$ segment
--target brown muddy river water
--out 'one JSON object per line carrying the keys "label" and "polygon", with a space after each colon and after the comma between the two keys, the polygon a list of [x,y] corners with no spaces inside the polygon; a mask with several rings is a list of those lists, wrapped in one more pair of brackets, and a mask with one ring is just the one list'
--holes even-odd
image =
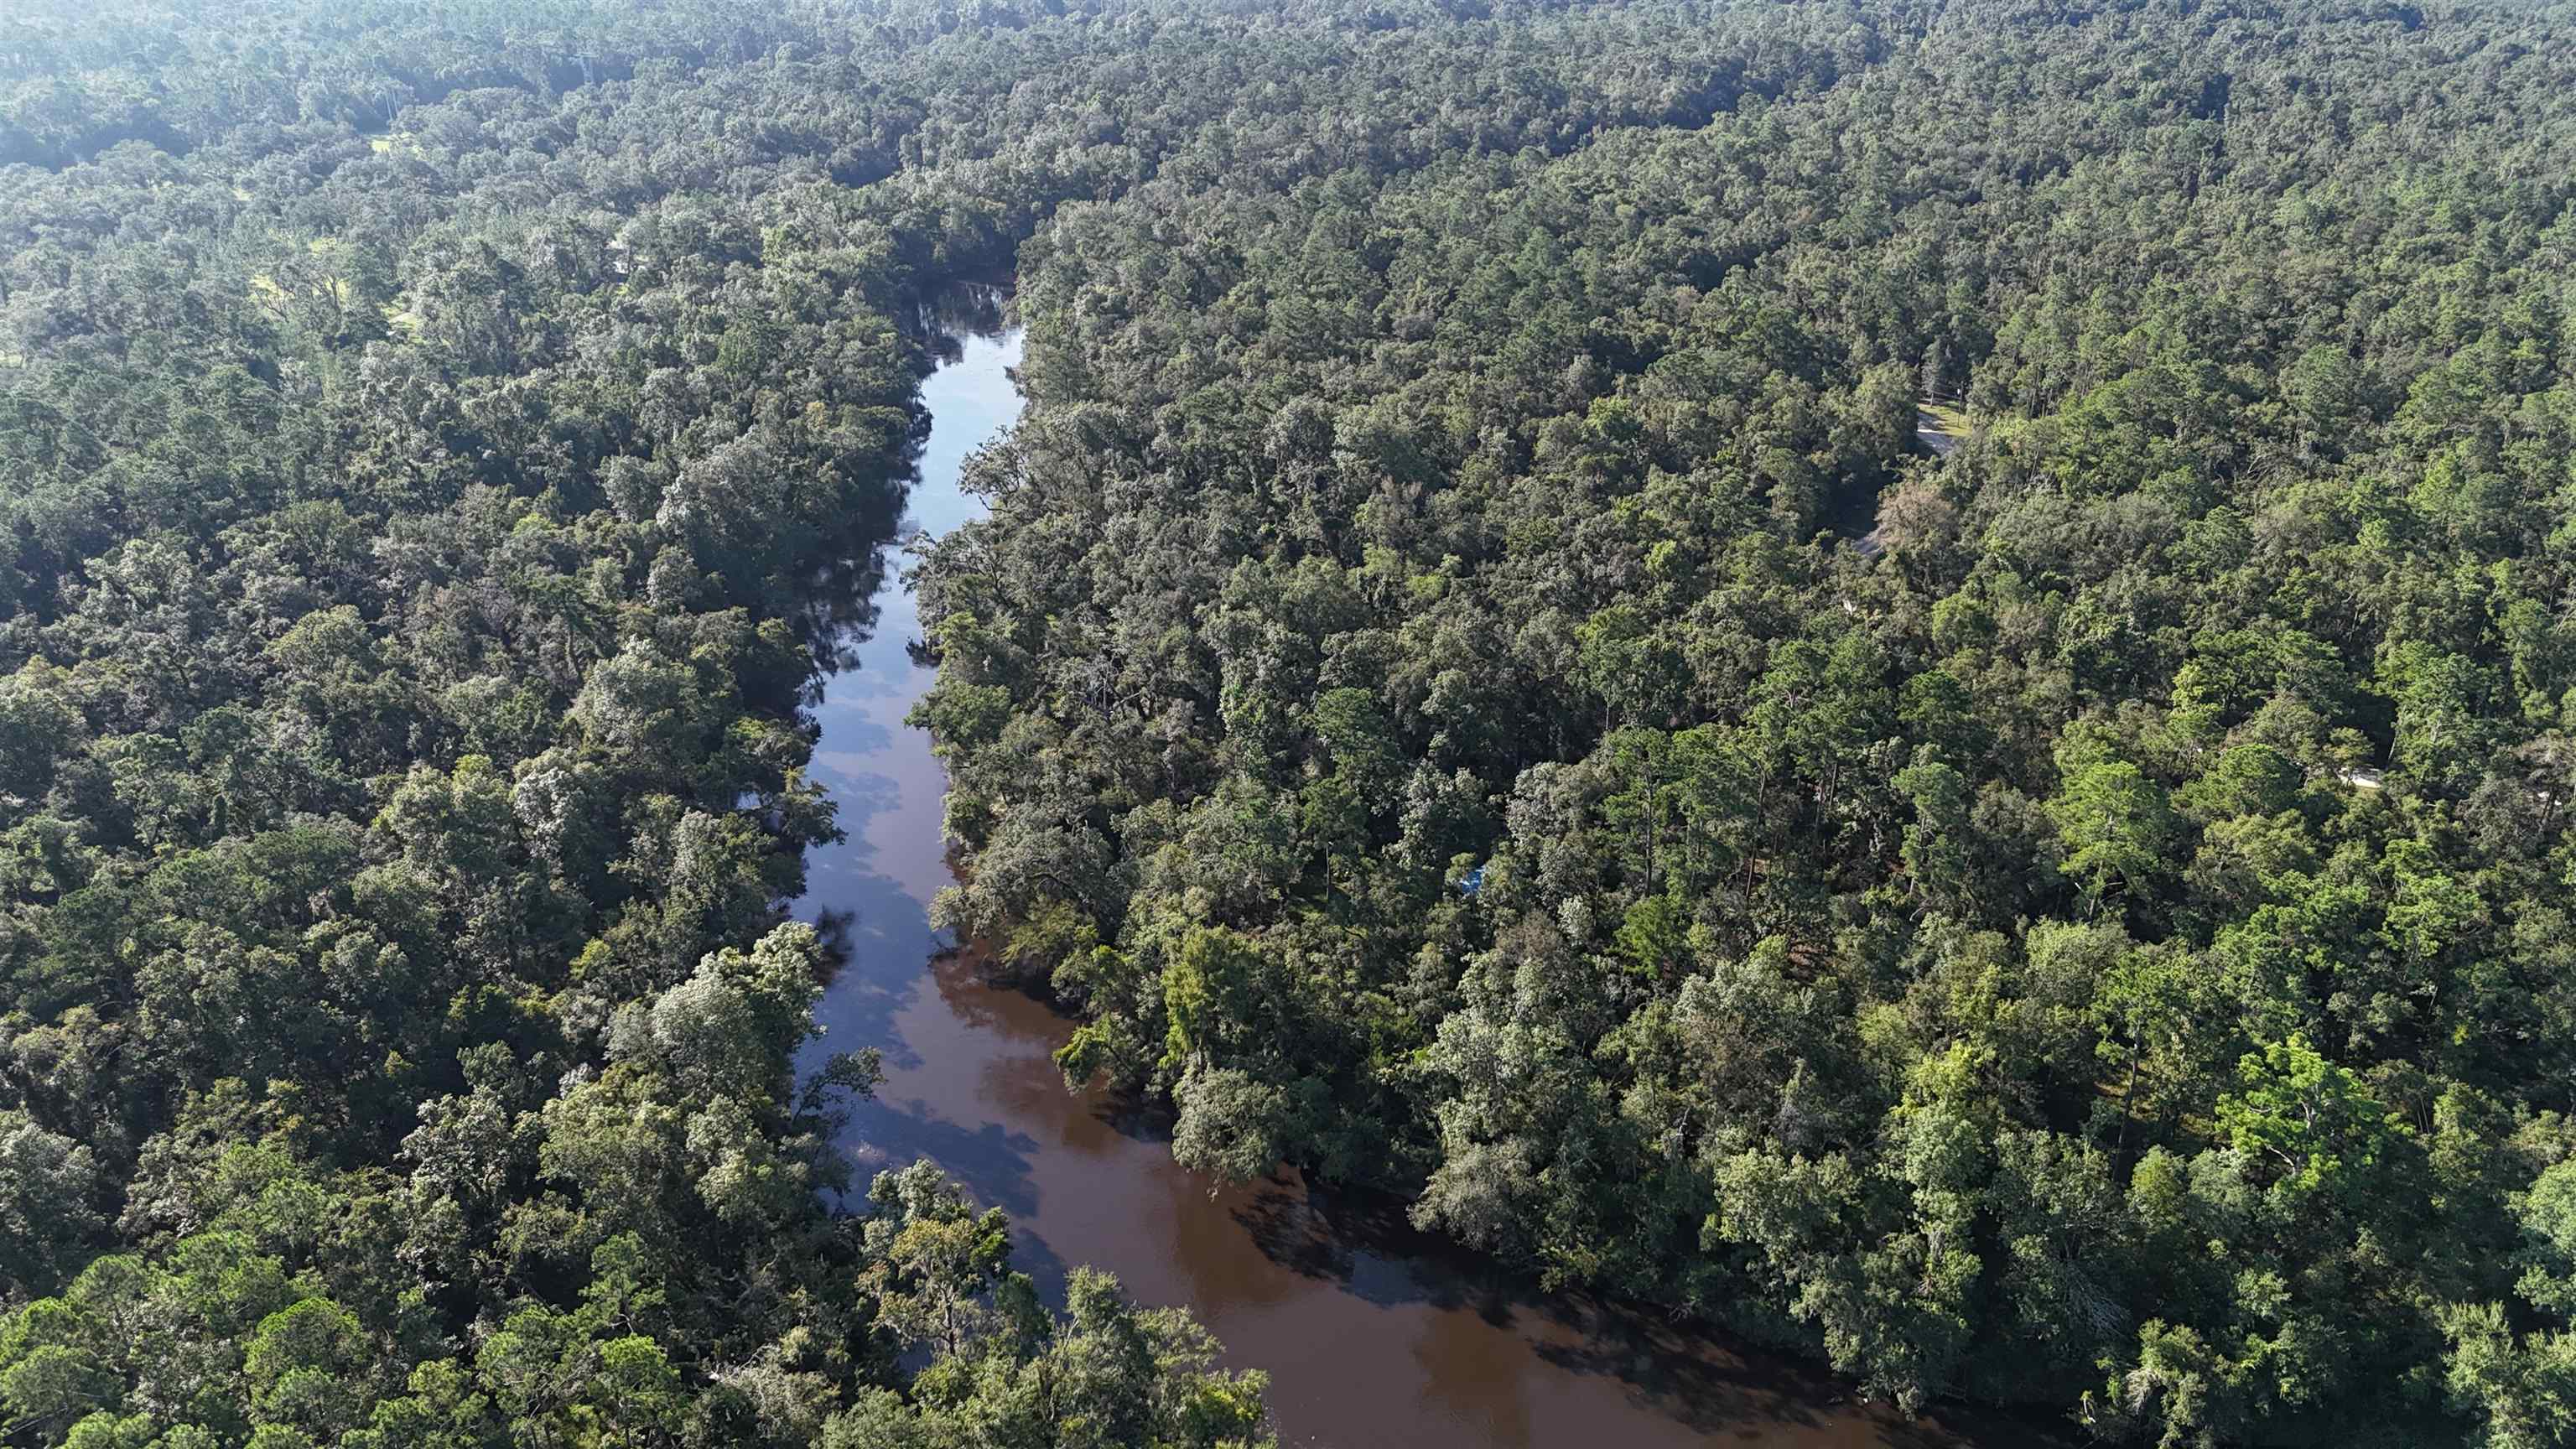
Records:
{"label": "brown muddy river water", "polygon": [[1026,994],[992,986],[933,937],[927,905],[948,878],[941,833],[942,774],[923,735],[902,719],[932,677],[906,650],[920,636],[914,602],[900,578],[904,538],[949,530],[979,510],[956,486],[962,459],[1017,417],[1022,403],[1010,376],[1021,342],[990,310],[947,308],[954,355],[923,386],[933,428],[877,593],[873,629],[849,641],[847,666],[827,681],[814,774],[836,797],[848,841],[812,856],[804,913],[847,917],[851,960],[818,1009],[828,1051],[880,1046],[888,1074],[876,1100],[855,1110],[843,1139],[860,1177],[925,1156],[1014,1220],[1018,1262],[1053,1297],[1073,1264],[1109,1269],[1142,1302],[1186,1304],[1221,1338],[1236,1366],[1267,1368],[1282,1443],[1331,1449],[1523,1449],[1527,1446],[1995,1446],[2042,1441],[2010,1425],[1916,1422],[1850,1400],[1846,1386],[1810,1369],[1730,1350],[1661,1322],[1564,1295],[1544,1295],[1407,1230],[1398,1215],[1338,1203],[1292,1176],[1218,1193],[1175,1165],[1152,1119],[1101,1094],[1068,1092],[1050,1056],[1072,1025]]}

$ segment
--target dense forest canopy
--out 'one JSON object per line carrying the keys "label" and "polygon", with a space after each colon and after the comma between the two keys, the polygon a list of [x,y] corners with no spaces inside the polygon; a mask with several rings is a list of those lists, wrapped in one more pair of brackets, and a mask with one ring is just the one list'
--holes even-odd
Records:
{"label": "dense forest canopy", "polygon": [[970,471],[992,514],[937,545],[920,576],[964,883],[942,913],[1083,1017],[1065,1071],[1170,1097],[1183,1162],[1238,1178],[1289,1160],[1535,1272],[1822,1356],[1881,1396],[2025,1405],[2121,1443],[2550,1443],[2576,1436],[2576,534],[2576,11],[2562,4],[1410,3],[107,3],[35,0],[0,16],[0,1397],[11,1442],[94,1445],[1229,1444],[1261,1435],[1260,1381],[1219,1371],[1203,1332],[1088,1275],[1051,1311],[1010,1271],[1007,1225],[917,1167],[834,1209],[833,1103],[874,1078],[863,1052],[791,1080],[829,953],[785,912],[832,812],[806,778],[811,681],[854,628],[918,438],[922,344],[897,323],[944,277],[1016,270],[1030,413]]}
{"label": "dense forest canopy", "polygon": [[980,234],[884,186],[922,122],[903,36],[737,16],[733,7],[314,5],[11,8],[0,33],[0,617],[0,1401],[9,1443],[119,1446],[835,1444],[1249,1445],[1262,1440],[1261,1381],[1217,1371],[1204,1333],[1085,1274],[1052,1312],[1010,1268],[1008,1228],[925,1167],[885,1175],[840,1214],[834,1105],[875,1080],[863,1050],[790,1080],[829,961],[814,931],[786,920],[807,845],[833,834],[799,707],[877,567],[915,451],[923,346],[895,323]]}

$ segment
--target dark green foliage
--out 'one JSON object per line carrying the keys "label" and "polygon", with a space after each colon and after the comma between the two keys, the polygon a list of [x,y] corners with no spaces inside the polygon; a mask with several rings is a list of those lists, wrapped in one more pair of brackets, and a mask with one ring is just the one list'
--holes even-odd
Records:
{"label": "dark green foliage", "polygon": [[[1308,165],[1248,166],[1211,133],[1132,188],[1057,209],[1020,252],[1030,413],[972,468],[993,514],[940,543],[923,583],[942,676],[918,716],[941,738],[972,873],[945,913],[1051,983],[1088,1018],[1063,1064],[1171,1094],[1185,1161],[1242,1176],[1278,1157],[1412,1199],[1416,1219],[1536,1269],[1812,1348],[1903,1403],[1947,1393],[2057,1407],[2104,1435],[2155,1443],[2554,1442],[2567,1423],[2568,1260],[2552,1244],[2576,1065],[2568,922],[2570,486],[2576,403],[2564,321],[2576,259],[2576,32],[2553,6],[2146,5],[2121,8],[1633,5],[1390,16],[1422,85],[1313,118]],[[1508,145],[1467,121],[1425,153],[1385,129],[1492,105],[1491,76],[1599,65],[1555,136]],[[1672,63],[1729,77],[1716,105],[1623,114],[1621,79]],[[1374,42],[1337,31],[1312,65],[1367,69]],[[1461,35],[1493,41],[1478,65],[1446,60]]]}
{"label": "dark green foliage", "polygon": [[1279,1159],[1410,1197],[1419,1220],[1538,1270],[1819,1351],[1878,1394],[2043,1404],[2134,1443],[2553,1443],[2576,1425],[2576,963],[2563,896],[2576,871],[2569,277],[2576,276],[2575,29],[2562,6],[1818,4],[1059,4],[334,6],[245,0],[194,9],[44,5],[0,51],[0,771],[0,1388],[16,1438],[94,1443],[1213,1443],[1258,1433],[1258,1407],[1191,1328],[1079,1277],[1063,1320],[1038,1313],[993,1223],[924,1173],[886,1178],[860,1218],[825,1212],[827,1092],[790,1089],[818,947],[780,912],[829,822],[794,709],[854,590],[838,565],[889,528],[920,360],[893,325],[934,277],[1019,262],[1031,412],[972,472],[994,513],[937,548],[921,580],[967,883],[943,909],[1084,1013],[1064,1065],[1170,1093],[1186,1161],[1239,1177]]}
{"label": "dark green foliage", "polygon": [[914,1360],[936,1172],[900,1173],[856,1216],[832,1209],[848,1170],[829,1144],[838,1102],[875,1084],[873,1054],[842,1055],[795,1085],[828,959],[812,929],[788,921],[806,846],[835,835],[798,704],[871,584],[913,457],[922,348],[899,327],[957,246],[883,187],[924,107],[902,84],[935,32],[818,54],[815,24],[723,6],[245,4],[36,7],[0,27],[0,365],[0,1421],[11,1444],[414,1446],[945,1443],[1007,1398],[1020,1443],[1091,1443],[1101,1400],[1176,1446],[1261,1441],[1261,1379],[1217,1371],[1206,1337],[1176,1311],[1140,1312],[1092,1276],[1058,1317],[1009,1268],[1005,1223],[981,1221],[972,1277],[939,1277],[944,1332]]}

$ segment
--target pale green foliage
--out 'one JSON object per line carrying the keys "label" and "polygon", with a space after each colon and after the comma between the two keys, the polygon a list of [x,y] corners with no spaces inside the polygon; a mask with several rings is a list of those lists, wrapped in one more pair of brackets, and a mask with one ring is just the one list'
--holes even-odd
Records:
{"label": "pale green foliage", "polygon": [[2288,1188],[2302,1193],[2338,1185],[2378,1164],[2392,1140],[2411,1135],[2411,1128],[2377,1101],[2352,1071],[2325,1059],[2299,1035],[2243,1056],[2238,1066],[2239,1091],[2218,1100],[2217,1120],[2237,1151],[2269,1158]]}
{"label": "pale green foliage", "polygon": [[1178,1112],[1173,1139],[1173,1156],[1186,1168],[1210,1175],[1212,1192],[1217,1184],[1247,1182],[1268,1173],[1280,1159],[1288,1104],[1282,1091],[1234,1067],[1191,1070],[1173,1090]]}

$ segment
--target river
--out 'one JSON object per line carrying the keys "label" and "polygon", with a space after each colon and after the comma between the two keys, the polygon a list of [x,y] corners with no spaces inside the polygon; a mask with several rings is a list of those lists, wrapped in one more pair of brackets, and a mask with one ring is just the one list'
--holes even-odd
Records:
{"label": "river", "polygon": [[[1057,1300],[1070,1265],[1107,1268],[1142,1302],[1187,1304],[1226,1346],[1230,1363],[1271,1372],[1271,1402],[1283,1445],[1355,1449],[1529,1449],[1533,1446],[1928,1446],[1971,1442],[1957,1430],[1852,1403],[1845,1385],[1797,1364],[1732,1352],[1654,1320],[1567,1295],[1542,1295],[1412,1232],[1394,1214],[1339,1203],[1290,1174],[1220,1193],[1175,1165],[1153,1117],[1097,1093],[1068,1092],[1050,1056],[1072,1025],[1026,994],[993,986],[932,936],[927,905],[948,877],[941,831],[942,774],[923,734],[902,721],[933,675],[908,654],[919,633],[917,607],[901,579],[901,539],[951,529],[979,511],[956,483],[965,456],[1018,417],[1019,334],[1002,326],[990,295],[924,315],[947,330],[954,351],[922,387],[933,427],[873,601],[873,631],[852,639],[817,708],[823,731],[812,772],[837,800],[847,841],[811,856],[806,914],[846,918],[850,959],[818,1009],[828,1050],[881,1047],[888,1072],[876,1099],[855,1109],[844,1138],[860,1177],[925,1155],[1014,1221],[1017,1263]],[[2031,1436],[1980,1425],[1976,1444],[2025,1443]]]}

